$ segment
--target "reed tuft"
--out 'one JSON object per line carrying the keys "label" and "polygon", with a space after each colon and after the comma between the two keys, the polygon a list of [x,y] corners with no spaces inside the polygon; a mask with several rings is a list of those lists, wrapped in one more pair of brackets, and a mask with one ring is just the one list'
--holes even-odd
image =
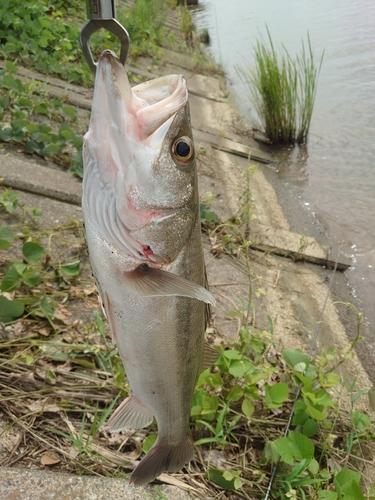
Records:
{"label": "reed tuft", "polygon": [[266,136],[275,144],[280,144],[306,143],[312,116],[317,86],[317,80],[322,64],[324,51],[317,65],[315,61],[309,34],[307,36],[307,49],[303,41],[301,54],[292,58],[283,44],[281,54],[276,53],[268,27],[267,32],[270,48],[258,40],[255,49],[255,68],[251,68],[249,64],[244,67],[237,66],[236,71],[245,87],[247,95],[258,115]]}

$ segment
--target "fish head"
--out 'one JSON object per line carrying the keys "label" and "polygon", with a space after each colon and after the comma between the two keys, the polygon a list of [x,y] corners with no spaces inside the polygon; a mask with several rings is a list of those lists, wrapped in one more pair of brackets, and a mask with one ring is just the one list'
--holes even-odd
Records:
{"label": "fish head", "polygon": [[[84,189],[94,189],[107,190],[115,200],[115,217],[123,233],[137,244],[139,258],[157,263],[170,263],[177,257],[190,235],[198,217],[199,209],[195,156],[189,112],[188,95],[185,79],[182,75],[170,75],[152,80],[131,88],[124,67],[112,51],[103,51],[98,63],[89,130],[85,136],[84,147]],[[85,181],[86,177],[96,179],[94,184]]]}

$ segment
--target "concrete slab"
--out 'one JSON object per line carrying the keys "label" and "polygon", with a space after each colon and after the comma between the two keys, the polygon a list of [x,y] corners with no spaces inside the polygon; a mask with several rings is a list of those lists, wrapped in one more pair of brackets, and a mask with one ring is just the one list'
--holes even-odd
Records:
{"label": "concrete slab", "polygon": [[125,480],[91,476],[82,476],[60,473],[46,472],[38,470],[28,470],[4,468],[0,467],[0,499],[5,500],[130,500],[157,499],[164,498],[168,500],[191,500],[194,496],[174,486],[160,485],[157,490],[153,487],[133,487]]}
{"label": "concrete slab", "polygon": [[[329,248],[323,249],[313,237],[302,235],[281,229],[258,224],[250,224],[250,229],[251,247],[260,250],[291,258],[295,260],[305,261],[324,266],[328,268],[334,268],[337,254]],[[341,271],[347,270],[352,263],[341,256],[337,264],[337,269]]]}
{"label": "concrete slab", "polygon": [[39,162],[29,160],[25,155],[21,155],[5,149],[0,151],[0,177],[3,178],[3,185],[62,201],[79,205],[81,203],[82,189],[80,180],[69,173],[50,163],[44,161],[44,166]]}

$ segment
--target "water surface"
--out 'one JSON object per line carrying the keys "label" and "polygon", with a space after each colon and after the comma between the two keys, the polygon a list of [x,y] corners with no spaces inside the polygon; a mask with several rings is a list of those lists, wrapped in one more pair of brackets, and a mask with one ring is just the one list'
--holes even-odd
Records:
{"label": "water surface", "polygon": [[316,60],[325,51],[324,59],[318,83],[318,89],[307,148],[298,149],[279,156],[280,164],[276,176],[296,201],[296,210],[300,206],[323,228],[329,241],[341,243],[344,253],[353,258],[353,268],[347,273],[352,292],[360,302],[366,318],[366,338],[370,346],[375,338],[375,108],[375,2],[371,0],[317,0],[313,2],[305,0],[286,0],[279,2],[272,0],[200,0],[200,6],[193,12],[198,29],[208,28],[211,39],[210,50],[216,61],[221,63],[226,71],[239,107],[252,124],[257,119],[245,95],[244,88],[235,71],[235,65],[253,64],[253,47],[260,36],[266,39],[266,24],[269,29],[275,46],[285,45],[291,56],[300,52],[302,41],[309,32]]}

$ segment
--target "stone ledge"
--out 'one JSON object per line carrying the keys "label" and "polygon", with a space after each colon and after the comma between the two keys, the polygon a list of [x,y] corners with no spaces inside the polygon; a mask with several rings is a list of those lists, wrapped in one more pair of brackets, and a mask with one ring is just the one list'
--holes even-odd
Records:
{"label": "stone ledge", "polygon": [[[63,473],[58,473],[36,470],[29,470],[0,467],[0,499],[5,500],[103,500],[141,500],[148,497],[153,498],[156,492],[152,486],[142,487],[136,487],[129,485],[128,480],[107,478],[95,476],[81,476]],[[160,485],[160,490],[165,498],[169,500],[188,500],[195,497],[175,486]]]}

